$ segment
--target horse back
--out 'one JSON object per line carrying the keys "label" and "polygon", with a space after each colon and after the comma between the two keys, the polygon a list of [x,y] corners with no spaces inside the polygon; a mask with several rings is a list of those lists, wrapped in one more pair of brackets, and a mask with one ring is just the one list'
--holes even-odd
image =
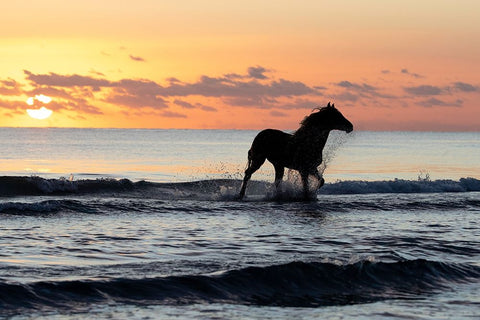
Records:
{"label": "horse back", "polygon": [[255,155],[266,158],[272,162],[284,160],[288,153],[288,149],[292,135],[276,129],[265,129],[258,133],[253,142],[250,150],[254,156]]}

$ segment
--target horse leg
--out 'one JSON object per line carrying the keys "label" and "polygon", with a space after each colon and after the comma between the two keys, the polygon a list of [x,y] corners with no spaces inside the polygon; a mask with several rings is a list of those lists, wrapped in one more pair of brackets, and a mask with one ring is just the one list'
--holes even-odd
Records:
{"label": "horse leg", "polygon": [[315,170],[315,173],[314,174],[317,179],[319,183],[318,189],[319,189],[324,185],[325,181],[321,174],[317,171],[319,170]]}
{"label": "horse leg", "polygon": [[277,194],[278,194],[279,190],[279,187],[282,181],[284,174],[284,166],[282,165],[274,165],[275,171],[275,182],[274,182]]}
{"label": "horse leg", "polygon": [[253,173],[259,169],[262,166],[266,159],[263,155],[259,156],[258,155],[254,157],[250,149],[248,157],[249,158],[248,165],[247,169],[245,170],[245,174],[241,188],[238,199],[239,197],[240,201],[245,195],[247,184],[251,177]]}
{"label": "horse leg", "polygon": [[300,172],[301,177],[303,185],[304,198],[306,201],[309,197],[309,185],[308,180],[309,174],[305,172]]}

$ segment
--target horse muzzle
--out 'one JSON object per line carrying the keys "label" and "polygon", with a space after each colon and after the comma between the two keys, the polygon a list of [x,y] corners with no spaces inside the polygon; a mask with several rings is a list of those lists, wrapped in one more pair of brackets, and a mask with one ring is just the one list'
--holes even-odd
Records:
{"label": "horse muzzle", "polygon": [[353,131],[353,126],[350,122],[349,124],[345,126],[343,130],[348,133],[349,133]]}

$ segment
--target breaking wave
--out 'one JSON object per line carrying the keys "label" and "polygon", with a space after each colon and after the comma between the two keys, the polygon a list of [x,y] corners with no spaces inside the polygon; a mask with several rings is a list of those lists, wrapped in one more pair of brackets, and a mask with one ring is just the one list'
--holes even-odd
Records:
{"label": "breaking wave", "polygon": [[[25,196],[56,195],[110,193],[108,194],[128,193],[157,196],[165,196],[169,195],[173,197],[186,198],[209,194],[217,194],[221,198],[228,199],[228,195],[233,196],[237,194],[241,184],[241,180],[219,179],[188,182],[166,183],[159,183],[144,181],[133,182],[127,179],[90,179],[71,181],[64,179],[48,179],[35,176],[2,176],[0,180],[0,197]],[[453,180],[407,180],[399,179],[384,181],[340,181],[326,184],[319,190],[319,194],[363,194],[386,193],[435,193],[480,191],[480,180],[473,178],[462,178],[457,181]],[[248,188],[248,193],[259,195],[264,195],[272,191],[272,186],[271,182],[251,181]]]}
{"label": "breaking wave", "polygon": [[334,183],[325,185],[320,192],[323,194],[361,194],[384,193],[435,193],[458,192],[467,192],[480,191],[480,180],[473,178],[462,178],[457,181],[448,179],[442,180],[407,180],[399,179],[384,181],[341,181]]}

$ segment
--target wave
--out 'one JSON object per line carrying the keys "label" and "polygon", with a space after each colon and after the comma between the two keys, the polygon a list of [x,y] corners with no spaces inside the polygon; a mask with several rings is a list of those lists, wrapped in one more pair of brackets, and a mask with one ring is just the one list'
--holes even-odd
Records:
{"label": "wave", "polygon": [[119,192],[133,190],[134,186],[134,183],[127,179],[115,180],[117,179],[89,179],[74,181],[70,181],[64,178],[56,179],[48,179],[35,176],[4,176],[0,178],[0,196],[18,196],[41,195],[59,195],[77,193],[91,193],[111,191],[117,191]]}
{"label": "wave", "polygon": [[[64,199],[43,200],[30,202],[16,201],[0,202],[0,214],[5,215],[30,216],[45,216],[59,214],[113,214],[126,213],[151,214],[159,211],[172,214],[193,213],[190,205],[179,201],[173,208],[171,203],[163,199],[147,200],[143,198],[106,198],[94,197],[92,198]],[[357,199],[335,197],[321,198],[316,202],[308,203],[308,210],[323,213],[334,212],[377,211],[385,212],[390,211],[421,211],[425,210],[439,212],[444,211],[448,212],[454,210],[480,210],[480,200],[469,197],[442,196],[430,197],[416,197],[373,197]],[[211,213],[211,207],[207,206],[196,206],[194,210],[197,214]],[[258,202],[254,200],[244,202],[240,210],[247,210],[256,206]],[[226,210],[238,210],[226,203]],[[275,198],[275,201],[288,201],[292,198],[285,200]]]}
{"label": "wave", "polygon": [[[48,179],[35,176],[2,176],[0,180],[0,197],[49,195],[92,194],[108,193],[112,194],[127,193],[138,194],[156,197],[177,198],[204,198],[207,194],[209,198],[226,199],[234,199],[237,194],[241,184],[241,180],[223,179],[218,179],[188,182],[166,183],[159,183],[144,181],[133,182],[127,179],[88,179],[72,181],[65,179]],[[433,181],[425,180],[418,181],[397,179],[388,181],[339,181],[326,184],[319,190],[318,194],[362,194],[385,193],[428,193],[467,192],[480,191],[480,180],[473,178],[462,178],[457,181],[453,180],[437,180]],[[271,182],[253,181],[249,185],[248,193],[272,198],[272,186]],[[293,187],[287,187],[287,192],[291,195],[296,192],[301,195],[300,189]]]}
{"label": "wave", "polygon": [[339,181],[335,183],[325,185],[320,191],[323,194],[361,194],[384,193],[435,193],[458,192],[469,192],[480,191],[480,179],[470,178],[462,178],[457,181],[448,179],[440,180],[408,180],[398,179],[386,181]]}
{"label": "wave", "polygon": [[26,284],[6,282],[0,282],[0,310],[6,313],[21,309],[72,308],[106,301],[120,303],[153,304],[227,303],[266,306],[303,307],[312,307],[366,303],[390,299],[419,299],[422,295],[440,292],[458,283],[480,282],[480,267],[423,260],[408,260],[393,263],[363,261],[345,265],[316,262],[293,262],[286,264],[261,267],[252,267],[207,275],[189,275],[136,279],[118,278],[101,280],[45,281]]}
{"label": "wave", "polygon": [[36,216],[47,215],[62,212],[70,212],[93,213],[100,213],[98,205],[91,204],[85,201],[69,200],[43,200],[45,201],[33,202],[6,202],[0,203],[0,213],[14,215],[29,215]]}

